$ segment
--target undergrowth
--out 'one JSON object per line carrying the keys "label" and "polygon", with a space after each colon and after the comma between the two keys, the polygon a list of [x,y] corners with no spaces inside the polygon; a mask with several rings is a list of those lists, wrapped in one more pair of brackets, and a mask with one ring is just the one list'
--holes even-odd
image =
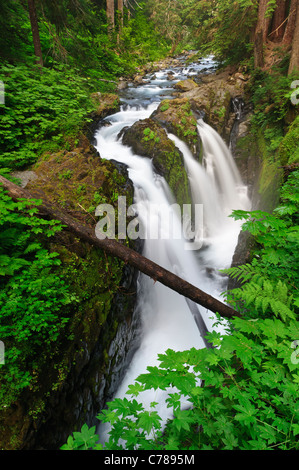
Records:
{"label": "undergrowth", "polygon": [[68,138],[77,136],[84,123],[90,120],[89,114],[94,108],[90,95],[91,89],[86,78],[77,75],[75,70],[70,69],[63,65],[56,64],[53,68],[44,68],[42,74],[37,67],[29,67],[25,65],[14,66],[9,64],[3,64],[0,70],[1,79],[5,84],[5,99],[4,104],[0,105],[0,169],[20,169],[36,162],[38,158],[43,152],[56,150],[63,145],[66,149]]}
{"label": "undergrowth", "polygon": [[39,200],[21,200],[14,202],[0,186],[0,337],[5,347],[5,364],[0,367],[0,399],[1,407],[7,407],[12,404],[23,390],[31,386],[34,380],[34,375],[40,361],[47,361],[52,345],[56,345],[65,326],[69,320],[68,308],[76,303],[76,299],[57,271],[61,263],[56,252],[51,252],[45,248],[45,241],[61,230],[61,225],[54,220],[47,221],[37,216]]}

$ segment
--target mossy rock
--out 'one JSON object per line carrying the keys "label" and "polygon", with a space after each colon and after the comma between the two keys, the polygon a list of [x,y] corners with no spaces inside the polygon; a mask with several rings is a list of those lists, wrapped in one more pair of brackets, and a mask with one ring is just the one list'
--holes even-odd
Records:
{"label": "mossy rock", "polygon": [[182,80],[176,83],[174,87],[176,89],[182,92],[187,92],[199,86],[191,79],[185,79],[187,80]]}
{"label": "mossy rock", "polygon": [[151,118],[156,121],[168,130],[169,132],[174,134],[187,144],[189,148],[194,155],[199,155],[200,151],[200,142],[197,130],[197,121],[195,116],[193,113],[190,100],[186,98],[176,98],[171,100],[167,99],[162,101],[156,111],[152,114]]}
{"label": "mossy rock", "polygon": [[117,210],[118,202],[118,196],[126,196],[128,206],[132,204],[133,196],[133,186],[129,179],[125,166],[116,165],[111,161],[101,159],[100,155],[86,139],[80,146],[70,151],[62,151],[46,156],[31,169],[35,172],[36,178],[28,183],[27,188],[35,197],[47,200],[59,206],[78,219],[90,223],[95,222],[94,213],[97,206],[102,203],[112,204]]}
{"label": "mossy rock", "polygon": [[180,98],[189,100],[194,112],[201,117],[210,125],[228,142],[234,119],[234,113],[231,108],[231,102],[233,98],[245,96],[245,92],[246,82],[237,78],[237,74],[233,75],[229,68],[219,72],[202,77],[202,83],[198,86],[189,88],[191,89],[180,94]]}
{"label": "mossy rock", "polygon": [[95,110],[89,115],[90,122],[86,123],[84,127],[84,132],[92,143],[94,140],[94,135],[98,127],[100,122],[107,116],[116,112],[120,110],[120,99],[118,95],[114,93],[104,93],[96,92],[91,95],[92,100],[95,106]]}
{"label": "mossy rock", "polygon": [[187,92],[183,96],[190,100],[194,109],[204,118],[206,122],[215,128],[222,137],[226,137],[230,131],[230,129],[226,129],[229,123],[229,119],[231,108],[231,102],[232,96],[230,92],[227,88],[227,83],[224,81],[215,81],[214,85],[202,85]]}
{"label": "mossy rock", "polygon": [[124,132],[123,137],[123,143],[131,147],[135,154],[146,157],[151,158],[156,172],[165,178],[176,200],[179,205],[190,203],[190,194],[187,174],[184,167],[183,157],[171,139],[169,139],[166,132],[158,122],[149,118],[143,120],[139,120]]}
{"label": "mossy rock", "polygon": [[299,117],[298,115],[291,125],[287,133],[283,139],[280,145],[278,152],[278,157],[280,161],[281,165],[289,165],[299,163],[299,144],[298,146],[299,138]]}
{"label": "mossy rock", "polygon": [[97,108],[95,112],[94,113],[93,117],[98,117],[102,119],[103,118],[107,116],[107,115],[117,111],[120,105],[120,99],[118,95],[113,93],[104,93],[96,92],[91,95],[91,97],[95,104]]}

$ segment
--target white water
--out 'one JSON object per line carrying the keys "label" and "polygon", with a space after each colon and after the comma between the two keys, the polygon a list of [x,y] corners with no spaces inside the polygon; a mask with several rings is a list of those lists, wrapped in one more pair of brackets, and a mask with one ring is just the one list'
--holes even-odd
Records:
{"label": "white water", "polygon": [[[233,209],[249,209],[249,204],[245,190],[229,150],[215,131],[202,121],[198,121],[198,130],[203,143],[204,155],[203,165],[196,160],[183,142],[173,135],[169,135],[183,154],[192,194],[193,204],[203,204],[204,213],[203,250],[186,250],[186,241],[181,237],[172,236],[182,233],[181,223],[169,200],[170,190],[165,180],[154,173],[151,160],[133,154],[130,148],[123,146],[117,136],[123,127],[132,125],[135,121],[149,117],[160,103],[148,98],[161,82],[167,87],[166,72],[160,72],[149,84],[135,90],[150,104],[139,109],[130,107],[108,118],[111,125],[100,129],[96,134],[97,148],[102,158],[113,159],[128,165],[129,178],[134,182],[136,210],[146,233],[143,254],[167,269],[176,273],[201,289],[218,298],[223,290],[223,278],[216,273],[212,282],[206,274],[206,268],[219,269],[229,267],[241,226],[232,219],[227,217]],[[124,397],[128,388],[140,374],[146,372],[147,366],[158,364],[158,355],[170,348],[179,351],[193,347],[200,348],[205,347],[194,318],[183,297],[159,283],[155,283],[145,275],[140,275],[138,291],[139,310],[141,311],[143,328],[140,348],[135,354],[124,379],[115,396]],[[152,401],[160,403],[156,410],[165,421],[171,415],[165,405],[166,391],[149,392],[142,393],[139,398],[148,410]],[[213,323],[213,315],[204,309],[199,308],[207,327],[211,330]],[[100,425],[99,430],[102,442],[106,439],[107,426]],[[171,213],[172,226],[168,225]],[[196,227],[201,234],[202,227]],[[159,233],[161,237],[152,236]]]}

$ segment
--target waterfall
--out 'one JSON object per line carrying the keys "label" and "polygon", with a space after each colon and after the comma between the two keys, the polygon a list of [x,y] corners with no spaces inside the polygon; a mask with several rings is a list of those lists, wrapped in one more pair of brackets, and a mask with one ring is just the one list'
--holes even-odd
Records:
{"label": "waterfall", "polygon": [[[233,209],[249,209],[249,200],[230,151],[217,132],[201,120],[198,121],[198,130],[203,146],[203,161],[201,162],[192,155],[187,146],[174,135],[168,134],[184,157],[184,162],[189,178],[193,206],[203,205],[203,226],[194,227],[198,238],[202,237],[203,249],[192,250],[186,248],[182,224],[167,183],[164,179],[155,174],[151,160],[134,154],[130,148],[123,145],[118,137],[121,129],[151,115],[160,102],[151,101],[148,106],[137,108],[128,106],[109,118],[110,126],[100,128],[95,136],[97,142],[96,146],[102,158],[113,159],[126,164],[135,189],[134,210],[143,228],[144,240],[143,255],[152,260],[217,298],[221,299],[221,293],[224,289],[223,278],[216,270],[230,266],[241,225],[228,216]],[[136,352],[115,397],[124,397],[128,388],[140,374],[146,372],[146,367],[158,365],[158,354],[165,352],[168,348],[180,351],[192,348],[202,348],[206,345],[200,333],[200,326],[193,309],[182,296],[140,273],[138,285],[138,307],[142,317],[142,332],[139,348]],[[171,415],[165,404],[168,391],[143,392],[138,398],[144,405],[146,409],[150,409],[150,403],[154,401],[160,403],[156,409],[165,422]],[[196,306],[201,314],[201,325],[211,330],[214,318],[212,313],[201,307]],[[100,424],[98,431],[102,442],[105,441],[109,427]],[[212,282],[207,275],[207,269],[216,271]]]}
{"label": "waterfall", "polygon": [[[200,118],[197,126],[203,148],[203,159],[202,164],[194,157],[186,144],[173,134],[168,134],[182,153],[189,180],[193,204],[202,204],[204,213],[204,241],[208,249],[205,253],[205,262],[210,258],[210,263],[215,267],[221,268],[230,265],[231,259],[237,240],[241,225],[228,217],[234,209],[249,210],[251,204],[247,194],[247,188],[243,183],[229,149],[218,133]],[[226,249],[222,250],[224,245]]]}

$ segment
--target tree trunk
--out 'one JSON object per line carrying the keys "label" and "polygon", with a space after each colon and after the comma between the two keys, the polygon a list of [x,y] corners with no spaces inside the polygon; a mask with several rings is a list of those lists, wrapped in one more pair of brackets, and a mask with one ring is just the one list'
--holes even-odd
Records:
{"label": "tree trunk", "polygon": [[115,26],[115,19],[114,15],[115,11],[114,6],[114,0],[106,0],[106,11],[108,23],[108,28],[109,30],[113,30]]}
{"label": "tree trunk", "polygon": [[119,18],[119,33],[123,32],[122,31],[123,25],[123,19],[124,9],[123,0],[117,0],[117,7]]}
{"label": "tree trunk", "polygon": [[29,15],[31,26],[35,54],[37,57],[37,61],[38,63],[42,68],[43,64],[43,59],[42,55],[40,39],[38,25],[36,10],[35,4],[35,0],[28,0],[28,5]]}
{"label": "tree trunk", "polygon": [[259,67],[263,67],[264,63],[264,55],[263,48],[267,40],[268,33],[269,27],[271,20],[271,18],[266,17],[266,13],[269,0],[260,0],[259,6],[257,23],[255,31],[254,40],[254,62],[255,68]]}
{"label": "tree trunk", "polygon": [[296,13],[298,2],[298,0],[291,0],[291,1],[288,18],[283,38],[283,44],[289,46],[293,43],[292,42],[294,36],[294,32],[296,23]]}
{"label": "tree trunk", "polygon": [[295,23],[293,39],[292,44],[292,49],[291,56],[288,73],[289,75],[294,72],[297,71],[299,75],[299,7],[297,2],[296,13],[296,19]]}
{"label": "tree trunk", "polygon": [[264,53],[263,48],[264,44],[263,39],[263,34],[261,30],[259,30],[255,35],[254,48],[254,67],[257,68],[262,68],[264,65]]}
{"label": "tree trunk", "polygon": [[271,41],[278,42],[282,40],[284,34],[286,23],[285,21],[286,17],[286,0],[276,0],[276,8],[273,15],[272,25],[271,32],[269,36],[271,40]]}
{"label": "tree trunk", "polygon": [[[52,219],[58,220],[71,232],[84,241],[103,250],[110,255],[121,259],[150,277],[156,282],[156,280],[194,302],[227,319],[230,319],[236,316],[241,317],[240,313],[223,303],[167,270],[136,252],[115,240],[109,239],[98,239],[95,235],[95,229],[82,224],[48,202],[44,200],[41,206],[39,206],[39,214],[44,217],[49,217]],[[9,195],[15,200],[22,198],[32,199],[33,197],[27,190],[23,189],[1,176],[0,177],[0,182],[8,192]]]}

